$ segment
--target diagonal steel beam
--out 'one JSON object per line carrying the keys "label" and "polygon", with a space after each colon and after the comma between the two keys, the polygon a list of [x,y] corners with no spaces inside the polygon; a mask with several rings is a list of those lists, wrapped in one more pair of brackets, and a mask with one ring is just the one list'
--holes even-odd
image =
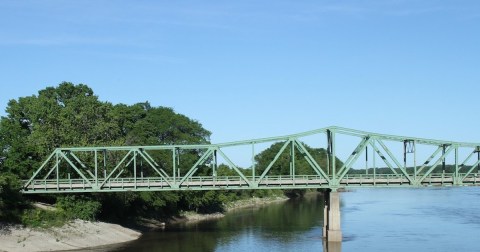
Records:
{"label": "diagonal steel beam", "polygon": [[119,178],[121,174],[124,174],[122,173],[126,170],[124,169],[122,169],[115,177],[115,179],[118,179]]}
{"label": "diagonal steel beam", "polygon": [[465,165],[476,152],[475,148],[474,151],[469,154],[471,155],[467,156],[467,157],[460,165],[460,169],[464,167]]}
{"label": "diagonal steel beam", "polygon": [[329,183],[330,183],[330,179],[329,178],[325,173],[320,166],[314,159],[302,143],[296,139],[294,141],[301,153],[304,154],[304,157],[306,160],[310,165],[315,172],[320,176],[324,177],[327,181]]}
{"label": "diagonal steel beam", "polygon": [[48,175],[45,175],[43,179],[46,180],[57,167],[60,163],[61,160],[57,160],[55,163],[55,165],[51,168],[47,174]]}
{"label": "diagonal steel beam", "polygon": [[366,137],[361,145],[360,144],[354,153],[356,153],[355,154],[353,158],[347,166],[344,165],[345,169],[342,172],[338,178],[338,181],[340,181],[348,172],[351,168],[351,167],[356,161],[363,153],[365,151],[365,147],[370,143],[370,139],[372,138]]}
{"label": "diagonal steel beam", "polygon": [[51,159],[57,152],[59,150],[57,149],[51,153],[48,157],[42,164],[34,173],[30,179],[24,185],[24,187],[27,187],[35,178]]}
{"label": "diagonal steel beam", "polygon": [[94,185],[90,182],[90,181],[76,166],[61,150],[59,153],[70,165],[87,183],[93,189],[95,189]]}
{"label": "diagonal steel beam", "polygon": [[380,157],[387,166],[388,167],[390,168],[395,175],[398,175],[397,170],[396,172],[394,168],[391,164],[386,158],[383,154],[377,147],[377,146],[373,144],[369,145],[372,146],[372,147],[375,151]]}
{"label": "diagonal steel beam", "polygon": [[[220,148],[216,147],[216,149],[215,149],[225,160],[239,175],[244,181],[252,187],[254,184],[251,182],[253,181],[248,180],[246,177],[238,168],[225,154]],[[253,179],[254,181],[254,178]]]}
{"label": "diagonal steel beam", "polygon": [[81,166],[93,179],[95,179],[95,175],[89,171],[86,165],[81,162],[81,161],[73,152],[69,152],[69,153]]}
{"label": "diagonal steel beam", "polygon": [[109,174],[104,180],[98,187],[98,189],[102,188],[105,184],[111,177],[125,161],[127,158],[133,151],[131,148],[128,152],[121,160],[116,166]]}
{"label": "diagonal steel beam", "polygon": [[[140,149],[141,152],[145,154],[146,158],[147,157],[158,167],[160,166],[147,151],[143,149]],[[165,175],[167,175],[166,172]]]}
{"label": "diagonal steel beam", "polygon": [[190,177],[198,170],[198,166],[203,164],[213,153],[213,149],[211,148],[209,148],[199,159],[189,170],[181,180],[179,181],[178,186],[180,186],[186,180]]}
{"label": "diagonal steel beam", "polygon": [[414,180],[409,176],[404,167],[401,166],[401,165],[395,157],[384,143],[379,139],[377,139],[377,143],[378,141],[382,147],[385,151],[390,157],[393,161],[398,167],[406,178],[409,180],[410,184],[413,184],[414,182]]}
{"label": "diagonal steel beam", "polygon": [[[162,177],[169,186],[173,186],[172,185],[168,180],[169,176],[160,168],[160,171],[155,167],[155,165],[141,152],[143,151],[136,150],[140,155],[152,168],[153,169]],[[159,172],[162,171],[163,171],[163,175],[161,172]]]}
{"label": "diagonal steel beam", "polygon": [[437,149],[426,161],[418,170],[417,168],[417,174],[420,174],[421,172],[430,162],[443,148],[442,146],[439,146]]}
{"label": "diagonal steel beam", "polygon": [[[157,164],[149,154],[144,151],[143,151],[139,149],[137,150],[144,159],[145,160],[146,160],[157,173],[161,173],[164,175],[161,177],[170,177],[163,169],[159,167],[158,162]],[[155,168],[158,167],[158,170]]]}
{"label": "diagonal steel beam", "polygon": [[461,181],[464,181],[471,172],[475,169],[478,164],[480,164],[480,160],[477,160],[471,167],[463,177],[462,179],[461,177]]}
{"label": "diagonal steel beam", "polygon": [[[342,167],[338,170],[337,174],[341,174],[346,170],[350,169],[351,165],[353,164],[352,161],[355,162],[358,157],[357,158],[357,154],[360,152],[363,152],[363,150],[368,143],[370,138],[368,136],[364,138],[360,141],[360,142],[356,147],[352,153],[345,162]],[[355,161],[352,160],[356,159],[355,160]],[[337,157],[332,157],[335,158]]]}
{"label": "diagonal steel beam", "polygon": [[272,161],[267,167],[264,171],[259,178],[257,182],[258,183],[263,179],[273,166],[274,164],[278,159],[284,151],[289,144],[290,144],[292,140],[291,139],[285,142],[285,143],[276,155]]}
{"label": "diagonal steel beam", "polygon": [[442,155],[435,163],[433,166],[428,169],[428,170],[421,178],[417,179],[416,183],[414,184],[420,185],[421,182],[437,167],[440,163],[454,148],[453,146],[449,146],[448,150],[444,153]]}

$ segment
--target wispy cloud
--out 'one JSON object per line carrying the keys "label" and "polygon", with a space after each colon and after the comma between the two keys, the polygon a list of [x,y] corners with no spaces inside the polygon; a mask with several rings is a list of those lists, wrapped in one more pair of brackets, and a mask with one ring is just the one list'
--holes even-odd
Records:
{"label": "wispy cloud", "polygon": [[122,39],[115,38],[101,37],[93,37],[71,36],[52,36],[44,37],[42,36],[26,38],[0,38],[0,45],[39,46],[104,46],[136,46],[140,45],[136,42]]}
{"label": "wispy cloud", "polygon": [[445,8],[441,7],[437,7],[433,6],[435,7],[417,8],[409,8],[401,9],[395,10],[397,9],[378,11],[381,13],[386,15],[397,16],[411,16],[427,14],[440,12],[445,11]]}

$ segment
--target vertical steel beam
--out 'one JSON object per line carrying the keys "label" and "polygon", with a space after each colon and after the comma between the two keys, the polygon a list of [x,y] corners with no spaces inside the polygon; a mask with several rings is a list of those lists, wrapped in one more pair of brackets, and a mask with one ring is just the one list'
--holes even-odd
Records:
{"label": "vertical steel beam", "polygon": [[95,171],[95,183],[97,190],[98,188],[98,156],[97,149],[94,150],[94,155],[95,163],[94,161]]}
{"label": "vertical steel beam", "polygon": [[455,169],[453,181],[454,185],[457,185],[459,181],[458,180],[459,171],[458,170],[459,168],[458,159],[459,161],[458,156],[458,148],[460,147],[456,146],[455,147]]}
{"label": "vertical steel beam", "polygon": [[338,184],[336,177],[336,150],[335,135],[335,131],[331,131],[331,135],[332,153],[332,162],[331,160],[332,168],[332,180],[335,185],[339,185]]}
{"label": "vertical steel beam", "polygon": [[[442,174],[445,174],[446,165],[445,156],[442,160]],[[442,148],[442,155],[443,157],[445,153],[446,145],[443,145]]]}
{"label": "vertical steel beam", "polygon": [[416,182],[417,176],[417,153],[416,142],[417,141],[413,140],[414,152],[414,161],[413,159],[414,165],[414,179]]}
{"label": "vertical steel beam", "polygon": [[327,130],[326,133],[327,140],[326,157],[327,164],[326,165],[326,172],[329,176],[331,173],[331,145],[330,130]]}
{"label": "vertical steel beam", "polygon": [[294,181],[295,177],[295,141],[291,141],[291,163],[292,169],[291,176]]}
{"label": "vertical steel beam", "polygon": [[255,182],[255,167],[256,169],[255,160],[255,143],[252,142],[252,154],[251,158],[252,164],[252,182]]}
{"label": "vertical steel beam", "polygon": [[376,180],[375,182],[376,178],[376,157],[375,152],[374,150],[376,149],[375,144],[376,140],[374,137],[371,141],[373,161],[373,179],[374,181],[373,182],[375,186]]}
{"label": "vertical steel beam", "polygon": [[368,146],[369,145],[365,146],[365,172],[367,176],[368,174]]}
{"label": "vertical steel beam", "polygon": [[134,187],[136,190],[137,186],[137,150],[134,150],[133,153],[133,167],[134,183]]}
{"label": "vertical steel beam", "polygon": [[107,169],[106,161],[107,155],[107,151],[105,148],[103,151],[103,170],[104,176],[104,180],[105,182],[107,178],[107,174],[106,167]]}
{"label": "vertical steel beam", "polygon": [[217,162],[217,150],[213,150],[213,176],[215,180],[217,176],[217,167],[218,169]]}
{"label": "vertical steel beam", "polygon": [[57,190],[59,190],[59,155],[57,151],[56,156],[56,165],[55,163],[56,171],[56,178]]}
{"label": "vertical steel beam", "polygon": [[[480,161],[480,149],[478,149],[477,154],[477,160]],[[480,169],[480,164],[478,164],[477,167],[477,175],[479,173]]]}
{"label": "vertical steel beam", "polygon": [[172,166],[173,183],[176,184],[176,148],[174,148],[176,147],[172,148]]}
{"label": "vertical steel beam", "polygon": [[179,148],[176,148],[176,160],[177,164],[176,162],[178,168],[177,171],[177,178],[181,177],[180,162],[180,155]]}

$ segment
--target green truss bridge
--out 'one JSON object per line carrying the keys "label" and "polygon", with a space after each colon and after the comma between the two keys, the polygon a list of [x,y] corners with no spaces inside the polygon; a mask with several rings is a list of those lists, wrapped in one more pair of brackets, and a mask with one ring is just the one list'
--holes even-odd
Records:
{"label": "green truss bridge", "polygon": [[[34,173],[29,180],[25,180],[22,192],[26,194],[144,191],[228,190],[255,189],[292,189],[325,188],[325,201],[323,235],[328,242],[329,251],[338,251],[342,237],[340,222],[340,196],[336,189],[356,187],[415,187],[438,186],[470,186],[479,185],[480,143],[466,143],[380,134],[338,127],[329,127],[303,133],[277,137],[257,139],[219,144],[142,146],[60,148],[54,150]],[[268,149],[273,144],[281,146],[276,153],[267,157],[267,163],[255,161],[256,151]],[[243,153],[242,161],[251,157],[251,163],[243,170],[235,161],[239,153]],[[218,175],[219,165],[228,165],[229,176]]]}
{"label": "green truss bridge", "polygon": [[[219,144],[101,147],[58,148],[50,154],[29,180],[24,181],[23,194],[44,193],[109,192],[132,191],[217,190],[253,189],[287,189],[328,188],[333,189],[355,187],[411,187],[434,186],[470,186],[479,184],[478,167],[480,163],[480,143],[465,143],[380,134],[338,127],[328,127],[308,132],[278,137],[257,139]],[[259,167],[254,158],[258,149],[269,147],[272,143],[281,143],[281,148],[265,167]],[[238,164],[233,161],[237,154],[245,151],[252,161],[247,169],[240,169]],[[271,172],[281,159],[289,159],[289,171],[282,174]],[[229,176],[218,176],[217,171],[219,163],[228,165],[235,175]],[[305,160],[311,170],[301,173],[297,167],[301,159]],[[312,150],[323,151],[324,159],[323,166],[309,146],[320,146]]]}

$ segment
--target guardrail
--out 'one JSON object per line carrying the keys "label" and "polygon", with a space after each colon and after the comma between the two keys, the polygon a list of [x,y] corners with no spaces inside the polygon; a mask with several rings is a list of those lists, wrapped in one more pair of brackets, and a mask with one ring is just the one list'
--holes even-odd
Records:
{"label": "guardrail", "polygon": [[[215,190],[222,189],[226,190],[245,189],[282,189],[327,188],[331,187],[326,179],[320,176],[314,175],[298,175],[294,176],[282,175],[266,176],[261,179],[258,177],[246,176],[247,182],[241,176],[194,176],[187,178],[180,184],[182,178],[174,179],[165,179],[161,177],[128,178],[102,179],[95,180],[75,179],[53,179],[33,180],[22,192],[26,193],[74,192],[126,191],[124,190],[141,191],[149,190],[154,191],[185,190]],[[416,185],[411,183],[406,177],[400,174],[347,174],[339,181],[340,187],[393,187],[404,186],[408,187],[431,186],[470,185],[480,185],[480,176],[477,174],[470,174],[461,182],[457,180],[466,174],[461,174],[457,177],[452,173],[444,173],[442,174],[430,174],[422,180],[420,184]],[[418,177],[423,176],[420,173]]]}

